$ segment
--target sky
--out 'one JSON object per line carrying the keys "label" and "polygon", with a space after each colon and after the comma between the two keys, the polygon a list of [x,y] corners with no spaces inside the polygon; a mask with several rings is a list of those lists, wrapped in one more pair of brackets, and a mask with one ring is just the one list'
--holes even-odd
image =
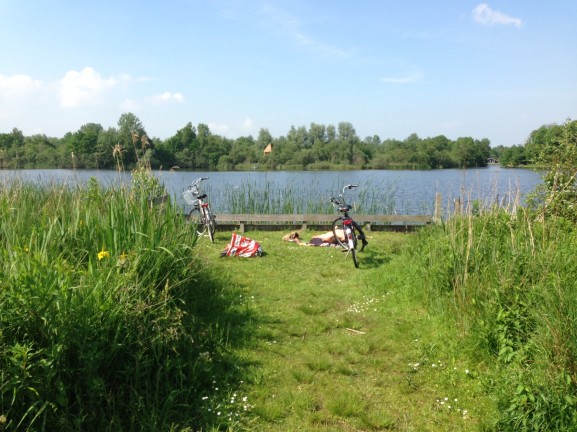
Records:
{"label": "sky", "polygon": [[60,138],[88,123],[99,123],[105,128],[116,127],[122,113],[133,113],[143,124],[149,137],[167,139],[188,123],[208,125],[212,133],[233,139],[250,135],[256,138],[261,129],[267,129],[274,138],[287,135],[292,126],[352,124],[361,139],[376,135],[383,139],[404,139],[414,133],[423,138],[443,135],[453,140],[463,136],[490,140],[492,146],[523,145],[532,131],[544,125],[577,119],[577,0],[490,0],[486,2],[463,0],[113,0],[0,0],[0,133],[9,133],[16,127],[26,136],[40,134]]}

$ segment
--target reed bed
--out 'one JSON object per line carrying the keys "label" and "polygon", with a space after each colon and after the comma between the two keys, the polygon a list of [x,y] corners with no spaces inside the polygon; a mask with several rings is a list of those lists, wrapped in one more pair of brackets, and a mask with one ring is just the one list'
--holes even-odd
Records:
{"label": "reed bed", "polygon": [[[279,184],[268,180],[264,185],[249,181],[244,181],[239,185],[226,185],[219,190],[206,189],[208,194],[218,206],[218,212],[237,214],[331,214],[335,211],[330,201],[330,197],[339,195],[343,185],[326,188],[316,184],[301,186],[288,183]],[[394,214],[396,185],[379,185],[367,184],[360,187],[346,197],[348,202],[354,205],[355,211],[365,214]]]}
{"label": "reed bed", "polygon": [[196,228],[184,221],[177,206],[170,203],[161,208],[150,208],[147,185],[103,189],[94,178],[86,188],[51,185],[39,186],[18,182],[0,189],[0,430],[79,431],[181,430],[208,423],[200,409],[201,397],[211,392],[211,377],[220,366],[227,368],[222,349],[227,342],[218,320],[227,315],[223,291],[195,256]]}
{"label": "reed bed", "polygon": [[574,257],[577,246],[577,231],[574,224],[559,218],[544,218],[527,207],[519,207],[514,200],[505,207],[481,207],[474,211],[474,207],[429,230],[421,231],[416,240],[412,258],[419,260],[424,290],[415,292],[434,310],[447,315],[469,342],[472,355],[488,366],[485,385],[497,400],[499,415],[493,430],[504,431],[535,430],[544,431],[575,430],[577,426],[577,278],[577,262]]}

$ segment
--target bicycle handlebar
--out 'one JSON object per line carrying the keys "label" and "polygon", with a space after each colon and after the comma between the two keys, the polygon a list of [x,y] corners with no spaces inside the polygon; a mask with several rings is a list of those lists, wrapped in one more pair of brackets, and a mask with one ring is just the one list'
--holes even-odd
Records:
{"label": "bicycle handlebar", "polygon": [[339,198],[331,197],[330,200],[334,205],[339,205],[344,204],[344,195],[346,190],[356,188],[360,185],[356,184],[348,184],[343,187],[342,192],[339,196]]}

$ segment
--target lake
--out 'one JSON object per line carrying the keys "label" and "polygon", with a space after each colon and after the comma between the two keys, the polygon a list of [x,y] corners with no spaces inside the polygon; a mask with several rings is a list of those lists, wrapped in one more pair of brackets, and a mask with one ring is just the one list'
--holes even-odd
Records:
{"label": "lake", "polygon": [[[510,205],[518,198],[523,203],[523,198],[543,181],[540,174],[528,169],[510,169],[491,164],[488,168],[473,169],[409,170],[298,171],[242,172],[154,171],[167,190],[185,207],[181,194],[192,181],[199,177],[210,177],[203,185],[203,189],[209,196],[212,207],[216,213],[238,212],[234,203],[251,201],[270,201],[269,207],[283,205],[282,212],[308,213],[317,212],[319,208],[331,207],[329,198],[339,194],[343,186],[350,183],[360,186],[347,194],[349,203],[361,203],[357,211],[390,214],[433,214],[436,193],[441,193],[445,210],[451,209],[455,199],[459,199],[463,204],[477,202],[483,205],[499,204]],[[57,170],[0,170],[0,179],[3,184],[17,179],[38,184],[83,184],[92,177],[96,177],[102,184],[107,186],[117,183],[130,183],[130,173],[98,170]]]}

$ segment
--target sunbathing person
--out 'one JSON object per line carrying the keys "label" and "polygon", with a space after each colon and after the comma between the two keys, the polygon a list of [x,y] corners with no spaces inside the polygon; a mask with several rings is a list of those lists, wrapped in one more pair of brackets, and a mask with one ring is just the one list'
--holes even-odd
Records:
{"label": "sunbathing person", "polygon": [[331,231],[313,236],[309,242],[303,242],[300,237],[298,232],[293,232],[284,236],[283,235],[283,240],[297,243],[297,244],[305,246],[334,246],[338,245],[337,239],[335,237],[335,233],[341,241],[344,241],[344,234],[343,230],[337,228],[334,233]]}

